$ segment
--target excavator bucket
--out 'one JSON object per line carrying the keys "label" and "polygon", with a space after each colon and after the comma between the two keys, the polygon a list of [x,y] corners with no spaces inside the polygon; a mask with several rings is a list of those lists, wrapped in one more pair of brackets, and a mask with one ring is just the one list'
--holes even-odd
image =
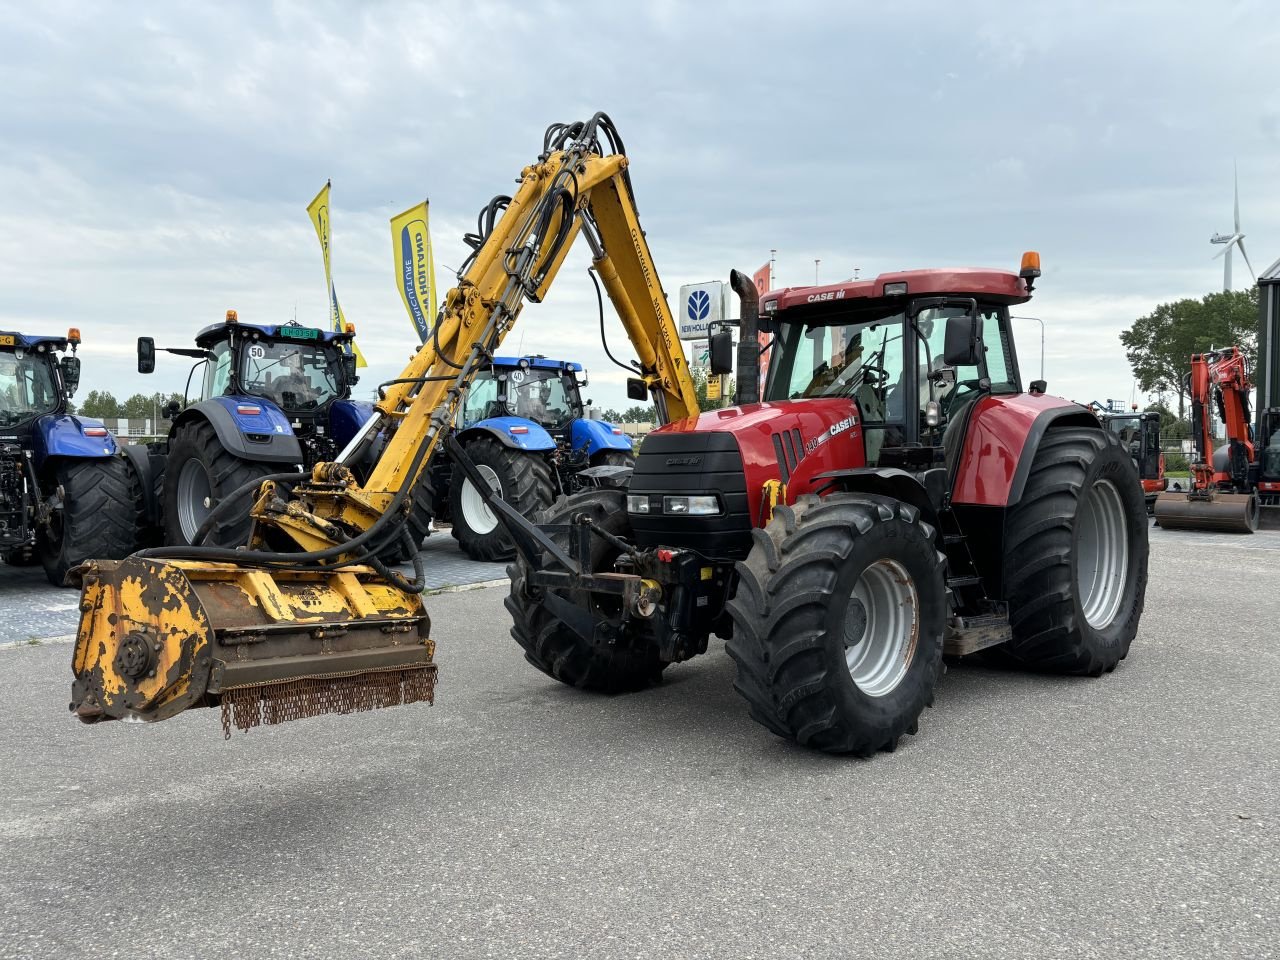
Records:
{"label": "excavator bucket", "polygon": [[105,719],[162,720],[195,706],[221,706],[223,733],[327,713],[347,713],[433,699],[436,674],[428,617],[418,596],[397,589],[366,567],[292,572],[185,560],[159,560],[135,556],[121,561],[92,561],[76,569],[82,584],[81,615],[74,653],[71,710],[86,723]]}
{"label": "excavator bucket", "polygon": [[1224,532],[1253,533],[1259,528],[1260,507],[1256,496],[1240,494],[1217,494],[1204,498],[1194,498],[1184,493],[1166,492],[1157,497],[1154,511],[1156,522],[1161,528],[1173,530],[1200,530]]}

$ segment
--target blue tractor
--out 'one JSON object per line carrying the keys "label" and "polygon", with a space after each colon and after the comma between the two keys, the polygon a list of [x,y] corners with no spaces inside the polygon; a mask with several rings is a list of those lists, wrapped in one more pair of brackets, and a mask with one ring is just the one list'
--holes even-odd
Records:
{"label": "blue tractor", "polygon": [[[540,356],[499,357],[471,383],[456,427],[458,439],[492,488],[527,517],[550,507],[557,494],[570,495],[593,482],[589,468],[633,465],[632,440],[616,425],[587,418],[579,389],[587,383],[579,363],[553,360]],[[509,559],[515,555],[512,543],[475,488],[443,457],[436,457],[431,472],[431,486],[443,502],[436,505],[435,516],[452,524],[452,534],[472,559],[491,561]]]}
{"label": "blue tractor", "polygon": [[136,548],[139,533],[138,492],[134,478],[108,429],[99,421],[68,413],[68,401],[78,387],[81,363],[75,353],[81,337],[74,328],[64,337],[40,336],[0,331],[0,559],[15,566],[41,562],[52,585],[63,586],[68,570],[89,558],[122,559]]}
{"label": "blue tractor", "polygon": [[[227,311],[226,322],[209,326],[197,333],[195,348],[162,348],[166,352],[197,360],[188,378],[187,394],[195,378],[199,392],[184,405],[171,402],[167,415],[172,420],[167,439],[151,444],[145,454],[135,454],[133,463],[142,480],[148,518],[162,530],[165,544],[189,545],[214,508],[239,487],[272,473],[309,470],[315,463],[331,461],[372,414],[372,403],[350,399],[357,380],[355,358],[348,350],[355,331],[333,332],[301,325],[240,323],[236,311]],[[253,494],[241,494],[242,507],[221,511],[203,544],[235,547],[248,541]],[[427,499],[408,518],[410,536],[419,544],[430,527]],[[157,349],[151,337],[138,340],[138,372],[152,373]],[[386,560],[404,560],[408,550],[396,543],[383,555]]]}

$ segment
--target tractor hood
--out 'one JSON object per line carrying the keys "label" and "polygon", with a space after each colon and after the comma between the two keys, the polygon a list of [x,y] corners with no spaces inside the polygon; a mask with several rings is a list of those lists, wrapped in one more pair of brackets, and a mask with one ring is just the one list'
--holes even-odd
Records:
{"label": "tractor hood", "polygon": [[815,476],[831,470],[865,465],[861,418],[855,403],[847,398],[816,399],[752,404],[715,410],[666,425],[652,432],[641,447],[640,458],[662,456],[661,468],[673,474],[699,469],[698,459],[705,440],[717,448],[725,442],[713,438],[730,436],[740,453],[751,519],[758,523],[761,514],[761,495],[764,482],[777,479],[788,486],[788,499],[816,489]]}

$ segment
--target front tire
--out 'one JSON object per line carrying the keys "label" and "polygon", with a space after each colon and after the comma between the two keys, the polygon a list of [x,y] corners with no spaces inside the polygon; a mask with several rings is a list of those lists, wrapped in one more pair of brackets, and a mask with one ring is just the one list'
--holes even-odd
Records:
{"label": "front tire", "polygon": [[738,587],[727,607],[735,625],[726,649],[737,664],[736,690],[747,700],[750,716],[778,735],[826,752],[868,756],[882,749],[893,750],[902,734],[915,733],[920,713],[931,703],[942,660],[945,601],[943,561],[935,546],[933,532],[915,508],[888,497],[837,492],[825,498],[802,496],[794,506],[778,506],[766,529],[752,531],[755,543],[746,561],[738,563]]}
{"label": "front tire", "polygon": [[1131,458],[1111,432],[1087,428],[1057,428],[1046,433],[1034,455],[1023,496],[1006,517],[1005,590],[1009,603],[1013,639],[1003,649],[1016,660],[1035,669],[1068,674],[1101,675],[1127,656],[1143,609],[1148,572],[1148,532],[1144,499]]}
{"label": "front tire", "polygon": [[[191,544],[196,533],[214,507],[235,489],[251,481],[282,470],[282,465],[273,466],[239,458],[222,446],[212,425],[203,420],[194,420],[178,426],[171,441],[164,475],[162,508],[166,544],[183,546]],[[256,491],[238,497],[238,503],[221,513],[213,529],[203,541],[203,546],[236,547],[247,543],[252,522],[249,512],[256,499]]]}
{"label": "front tire", "polygon": [[[507,568],[512,585],[505,605],[513,620],[511,635],[525,652],[526,659],[540,671],[570,686],[612,694],[639,690],[659,682],[667,663],[659,659],[656,644],[644,637],[628,633],[618,641],[589,643],[570,629],[529,592],[529,571],[522,557]],[[597,489],[559,500],[549,512],[538,518],[546,524],[567,523],[577,514],[586,513],[610,533],[626,539],[631,533],[622,490]],[[606,595],[583,592],[567,593],[566,599],[606,617],[616,617],[619,601]],[[590,570],[597,573],[611,572],[619,551],[595,535],[590,539]],[[554,537],[560,546],[567,547],[570,539],[565,533]]]}
{"label": "front tire", "polygon": [[414,548],[409,551],[401,538],[397,538],[392,544],[382,550],[379,557],[382,562],[393,565],[411,561],[413,557],[422,547],[424,541],[430,533],[435,498],[434,489],[430,479],[431,470],[429,465],[421,471],[413,490],[411,505],[404,524],[408,531]]}
{"label": "front tire", "polygon": [[[466,452],[499,495],[525,517],[531,517],[552,505],[554,487],[550,465],[542,455],[507,447],[487,437],[474,440],[466,446]],[[462,470],[455,465],[450,493],[452,532],[463,550],[473,560],[492,562],[512,559],[515,555],[514,547],[505,529],[483,501]]]}
{"label": "front tire", "polygon": [[88,559],[122,560],[135,550],[139,534],[137,518],[141,492],[135,476],[120,456],[110,458],[60,461],[53,469],[53,482],[61,490],[62,508],[54,511],[47,524],[37,534],[37,550],[50,584],[65,587],[67,571]]}

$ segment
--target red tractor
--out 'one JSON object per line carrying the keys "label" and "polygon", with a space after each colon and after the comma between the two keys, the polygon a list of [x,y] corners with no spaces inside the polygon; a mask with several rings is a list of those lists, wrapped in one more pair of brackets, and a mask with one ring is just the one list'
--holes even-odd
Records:
{"label": "red tractor", "polygon": [[[736,405],[668,424],[646,437],[626,488],[600,488],[557,502],[540,529],[519,531],[509,600],[513,634],[534,666],[570,685],[610,692],[635,690],[657,681],[667,666],[705,652],[711,633],[726,639],[751,716],[778,735],[827,751],[865,754],[894,747],[932,701],[943,658],[993,648],[1031,669],[1098,677],[1126,657],[1143,609],[1148,555],[1145,500],[1129,450],[1084,407],[1046,394],[1042,380],[1024,391],[1009,320],[1010,307],[1027,301],[1040,266],[1037,254],[1026,255],[1020,273],[983,269],[917,270],[831,285],[770,291],[759,305],[753,284],[736,270],[731,281],[742,302]],[[731,347],[725,331],[711,338],[713,373],[727,372]],[[769,336],[768,381],[758,386],[759,333]]]}

